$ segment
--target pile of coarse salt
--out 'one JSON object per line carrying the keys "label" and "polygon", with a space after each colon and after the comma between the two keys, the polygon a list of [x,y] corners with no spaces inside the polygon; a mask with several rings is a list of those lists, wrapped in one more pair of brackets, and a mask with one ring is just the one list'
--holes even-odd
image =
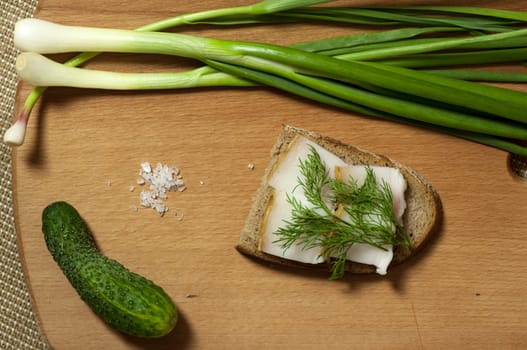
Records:
{"label": "pile of coarse salt", "polygon": [[136,181],[138,185],[147,185],[150,190],[142,190],[140,194],[140,205],[147,208],[152,208],[162,216],[170,209],[165,204],[166,199],[167,201],[169,191],[184,191],[186,188],[179,169],[176,167],[171,167],[158,163],[154,169],[149,162],[143,162],[141,166],[139,174],[142,177]]}

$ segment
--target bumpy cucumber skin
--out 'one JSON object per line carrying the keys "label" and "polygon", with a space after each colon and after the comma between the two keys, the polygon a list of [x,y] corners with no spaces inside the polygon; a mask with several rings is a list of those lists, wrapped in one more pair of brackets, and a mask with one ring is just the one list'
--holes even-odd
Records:
{"label": "bumpy cucumber skin", "polygon": [[48,249],[57,263],[79,295],[91,308],[94,312],[113,328],[133,336],[154,338],[166,335],[173,329],[177,321],[177,311],[171,299],[162,289],[151,281],[137,274],[130,271],[118,262],[101,254],[96,245],[86,225],[75,208],[69,204],[61,201],[52,203],[44,209],[42,216],[42,228]]}

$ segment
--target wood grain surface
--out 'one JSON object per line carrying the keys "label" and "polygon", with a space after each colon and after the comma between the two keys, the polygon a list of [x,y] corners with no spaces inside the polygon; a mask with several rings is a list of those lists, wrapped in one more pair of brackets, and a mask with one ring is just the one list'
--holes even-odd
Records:
{"label": "wood grain surface", "polygon": [[[120,92],[55,88],[48,91],[32,117],[26,144],[14,151],[16,218],[27,278],[42,328],[52,346],[57,349],[478,349],[527,349],[527,183],[509,174],[507,153],[444,135],[339,111],[265,88],[237,89],[200,89],[184,91]],[[419,171],[439,191],[445,211],[441,230],[415,259],[391,269],[387,276],[349,276],[341,281],[328,281],[326,275],[274,268],[246,259],[234,249],[281,125],[285,123],[314,131],[390,157]],[[80,300],[46,249],[41,230],[41,213],[47,203],[64,199],[75,206],[88,223],[103,253],[161,285],[177,304],[181,318],[173,334],[158,340],[135,339],[112,331]],[[91,0],[71,2],[44,0],[35,16],[67,24],[130,28],[181,13],[242,4],[246,1],[143,1]],[[187,33],[244,40],[257,40],[285,44],[364,30],[340,25],[298,24],[215,29],[204,26],[181,29]],[[148,209],[133,211],[130,207],[139,205],[139,187],[135,185],[141,163],[146,161],[178,166],[189,189],[169,196],[170,211],[163,217]],[[151,71],[188,68],[195,62],[160,57],[111,54],[99,57],[88,67]],[[359,1],[341,2],[348,5],[435,4],[473,5],[527,10],[526,1]],[[30,87],[22,83],[17,106],[22,103]]]}

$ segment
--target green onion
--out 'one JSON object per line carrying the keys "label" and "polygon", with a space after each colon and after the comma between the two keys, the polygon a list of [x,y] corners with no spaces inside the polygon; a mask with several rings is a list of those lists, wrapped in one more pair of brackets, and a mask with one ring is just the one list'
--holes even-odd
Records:
{"label": "green onion", "polygon": [[[372,94],[325,79],[297,75],[288,79],[259,71],[211,61],[206,62],[212,66],[217,66],[231,74],[222,73],[208,66],[195,69],[188,72],[172,73],[119,73],[99,71],[68,67],[34,53],[23,53],[17,63],[23,79],[28,72],[23,67],[27,65],[37,69],[38,75],[34,75],[50,86],[67,86],[121,90],[169,88],[184,88],[210,86],[252,86],[256,83],[280,89],[318,102],[370,116],[415,126],[429,128],[491,146],[496,147],[512,152],[527,155],[527,149],[508,141],[497,138],[496,133],[510,136],[527,137],[525,128],[515,126],[511,128],[507,123],[502,123],[485,119],[446,112],[426,106],[415,108],[414,118],[404,118],[391,114],[386,110],[400,108],[402,102]],[[391,107],[381,111],[367,107],[382,99]],[[487,125],[487,129],[493,130],[493,135],[485,135],[477,132],[482,125]],[[412,108],[412,103],[406,103],[407,108]],[[457,123],[466,122],[465,128]],[[137,86],[138,82],[142,82],[142,86]],[[154,82],[146,85],[145,81]],[[39,83],[37,79],[30,81]],[[322,88],[326,93],[319,92]]]}
{"label": "green onion", "polygon": [[[292,9],[301,6],[305,6],[328,2],[328,0],[265,0],[252,5],[217,9],[193,13],[185,14],[155,22],[142,26],[136,29],[138,31],[161,31],[172,27],[195,23],[199,23],[204,20],[215,18],[235,17],[251,17],[255,15],[266,15],[278,11]],[[28,121],[31,113],[35,105],[46,90],[46,86],[39,86],[34,88],[24,102],[23,107],[12,128],[8,129],[4,135],[4,142],[11,145],[16,146],[22,145],[24,141]],[[84,64],[98,55],[98,52],[83,52],[63,63],[68,66],[75,67]]]}
{"label": "green onion", "polygon": [[497,18],[460,18],[454,17],[450,18],[440,17],[431,17],[401,14],[389,9],[348,8],[330,8],[320,9],[311,8],[307,9],[297,9],[275,15],[280,16],[302,18],[313,20],[320,20],[350,23],[378,25],[389,25],[400,24],[426,26],[450,26],[474,30],[501,32],[510,30],[510,25],[515,24],[515,21],[508,20]]}
{"label": "green onion", "polygon": [[23,52],[17,59],[16,66],[20,77],[34,85],[57,86],[66,86],[82,88],[91,88],[117,90],[141,90],[164,89],[181,89],[193,87],[228,86],[254,86],[253,83],[225,73],[216,71],[210,67],[204,66],[187,72],[153,73],[126,73],[91,70],[65,66],[34,52]]}
{"label": "green onion", "polygon": [[506,71],[473,70],[459,69],[447,70],[449,69],[438,69],[434,70],[426,70],[428,73],[447,77],[457,79],[476,81],[497,82],[520,83],[527,83],[527,73],[523,73]]}
{"label": "green onion", "polygon": [[525,14],[519,11],[503,11],[481,8],[475,8],[474,14],[467,11],[468,16],[460,16],[464,12],[462,7],[451,7],[450,11],[442,11],[455,14],[455,16],[446,16],[443,12],[436,16],[430,9],[439,9],[435,6],[422,7],[422,10],[402,11],[402,7],[353,8],[349,7],[306,7],[300,7],[261,16],[238,16],[216,17],[193,23],[224,25],[231,24],[276,23],[302,21],[320,21],[375,26],[411,25],[416,26],[445,26],[463,28],[467,30],[487,32],[502,32],[510,30],[525,21]]}
{"label": "green onion", "polygon": [[[41,22],[47,29],[38,33],[20,34],[14,38],[23,50],[50,53],[68,51],[87,51],[60,65],[36,54],[23,53],[17,63],[21,76],[36,85],[60,85],[95,88],[129,89],[185,88],[203,86],[251,86],[259,84],[282,89],[313,100],[368,115],[434,129],[519,154],[527,153],[526,148],[516,143],[513,139],[526,139],[527,119],[520,112],[526,108],[525,93],[471,82],[467,80],[509,81],[521,82],[521,78],[497,72],[433,69],[419,71],[400,67],[429,67],[523,61],[525,54],[524,45],[527,29],[517,29],[525,21],[520,11],[501,12],[488,9],[478,9],[471,13],[462,7],[382,8],[369,9],[305,7],[329,1],[266,1],[252,5],[181,15],[129,31],[76,27],[67,27]],[[235,42],[177,34],[140,32],[161,30],[177,25],[202,23],[229,24],[256,23],[276,23],[315,20],[380,25],[409,23],[430,28],[403,28],[374,33],[366,33],[297,44],[289,48],[260,43]],[[152,53],[175,55],[197,59],[209,65],[188,72],[168,73],[121,73],[84,70],[73,68],[95,57],[98,51]],[[31,92],[13,129],[24,130],[32,108],[46,88],[38,87]],[[39,75],[41,80],[36,79],[31,67],[38,67],[43,60],[58,73],[52,78]],[[23,137],[8,136],[9,129],[3,140],[21,145]],[[54,41],[56,29],[69,31],[66,36]],[[461,37],[441,37],[436,34],[463,34]],[[61,73],[63,68],[71,68],[67,73]],[[447,17],[448,12],[455,13],[455,17]],[[463,18],[460,14],[475,16]],[[419,37],[429,34],[433,37]]]}
{"label": "green onion", "polygon": [[[150,53],[177,55],[198,59],[232,75],[232,66],[243,67],[282,77],[319,92],[366,107],[402,117],[442,126],[466,131],[527,140],[527,128],[515,122],[527,123],[523,112],[527,106],[526,94],[520,92],[452,79],[377,63],[345,61],[296,49],[260,43],[237,42],[170,33],[144,33],[122,30],[63,26],[43,21],[31,19],[18,22],[15,34],[15,44],[22,50],[47,53],[90,50],[99,51]],[[384,89],[403,92],[416,97],[407,99],[399,99],[369,91],[371,85]],[[462,113],[465,108],[516,121],[511,123],[497,119]],[[440,109],[416,102],[415,98],[435,101],[453,106],[446,109]],[[189,86],[187,75],[183,86]],[[501,37],[507,33],[491,35]],[[29,58],[35,55],[26,55],[21,58]],[[143,75],[147,81],[151,75]],[[27,63],[18,66],[27,67]],[[141,88],[140,82],[136,87]]]}
{"label": "green onion", "polygon": [[[420,36],[424,34],[433,34],[451,32],[460,32],[459,28],[439,27],[429,27],[427,28],[403,28],[377,32],[371,32],[335,37],[295,44],[291,46],[304,51],[319,53],[332,56],[345,54],[354,51],[370,50],[372,48],[378,48],[382,45],[383,48],[387,46],[399,46],[404,40]],[[437,40],[444,40],[444,38],[438,38]],[[428,41],[431,39],[425,39]]]}
{"label": "green onion", "polygon": [[433,52],[443,50],[464,48],[464,46],[477,45],[483,44],[488,46],[489,45],[498,44],[504,40],[515,39],[525,40],[527,36],[527,29],[519,29],[514,31],[464,38],[452,38],[452,39],[429,42],[423,44],[398,46],[376,50],[372,50],[364,52],[352,53],[345,55],[340,55],[339,58],[346,60],[360,60],[386,58],[397,56],[423,53],[428,52]]}
{"label": "green onion", "polygon": [[[293,72],[333,79],[360,86],[372,85],[395,91],[402,91],[423,98],[472,109],[505,118],[527,123],[527,118],[524,113],[527,108],[526,94],[516,91],[452,79],[416,71],[369,62],[343,61],[335,58],[302,51],[297,49],[268,44],[230,41],[172,33],[144,33],[125,30],[64,26],[36,19],[29,19],[18,22],[15,32],[15,44],[20,50],[44,53],[55,53],[81,51],[96,51],[142,53],[175,55],[202,60],[213,60],[252,68],[272,73],[278,68],[281,75]],[[494,34],[490,37],[517,36],[527,34],[527,29],[508,33]],[[456,45],[450,42],[441,46],[452,47]],[[466,39],[472,41],[482,37]]]}
{"label": "green onion", "polygon": [[[523,125],[451,111],[400,99],[391,98],[341,84],[334,81],[292,73],[288,76],[289,82],[293,81],[297,83],[292,89],[290,85],[286,87],[283,79],[277,79],[277,76],[233,65],[224,64],[219,62],[207,61],[208,64],[244,78],[249,79],[334,106],[376,117],[424,127],[428,127],[445,132],[449,129],[453,130],[449,134],[467,137],[470,136],[474,142],[477,135],[482,135],[479,142],[489,144],[490,138],[484,136],[485,134],[493,136],[503,136],[509,138],[525,139],[527,135],[527,127]],[[309,89],[310,94],[296,92],[298,86]],[[523,149],[523,153],[527,154],[527,149]]]}
{"label": "green onion", "polygon": [[442,53],[417,55],[413,55],[383,60],[379,62],[390,65],[410,68],[439,67],[469,65],[476,65],[515,62],[519,62],[527,60],[527,48],[515,48],[513,49],[485,50],[479,51],[448,53]]}
{"label": "green onion", "polygon": [[447,13],[476,15],[485,18],[497,18],[509,20],[516,22],[527,22],[527,13],[522,11],[503,10],[477,7],[459,6],[399,6],[395,7],[378,7],[377,10],[385,10],[399,12],[404,12],[413,15],[427,13]]}
{"label": "green onion", "polygon": [[265,0],[251,6],[249,12],[256,15],[266,14],[279,12],[284,11],[302,6],[308,6],[321,3],[330,2],[333,0]]}

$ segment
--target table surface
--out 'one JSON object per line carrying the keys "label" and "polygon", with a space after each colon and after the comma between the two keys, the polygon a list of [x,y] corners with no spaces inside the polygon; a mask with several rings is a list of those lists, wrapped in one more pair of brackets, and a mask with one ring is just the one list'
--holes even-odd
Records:
{"label": "table surface", "polygon": [[[527,183],[509,173],[507,153],[444,135],[327,108],[284,93],[264,88],[199,89],[182,91],[120,92],[55,88],[48,91],[32,118],[26,144],[14,153],[16,219],[26,275],[41,326],[51,345],[57,349],[227,349],[358,348],[362,349],[521,348],[527,347],[527,259]],[[270,150],[283,123],[308,129],[392,158],[417,170],[438,190],[444,207],[443,227],[418,256],[403,265],[392,268],[387,276],[355,275],[329,282],[326,275],[269,267],[241,256],[234,248],[269,158]],[[88,223],[103,253],[161,285],[177,304],[181,318],[173,334],[158,340],[137,339],[114,332],[101,322],[78,297],[48,253],[42,236],[40,214],[47,203],[64,199],[75,206]],[[164,1],[130,2],[91,0],[65,3],[58,0],[43,0],[35,16],[67,24],[131,28],[176,14],[245,3],[241,1],[174,2],[169,8]],[[183,29],[184,33],[286,44],[356,31],[346,26],[294,24],[277,27],[261,26],[217,29],[203,26]],[[169,212],[162,218],[150,209],[131,210],[131,206],[138,206],[140,187],[136,185],[140,164],[146,161],[179,167],[188,190],[168,195]],[[88,65],[92,68],[153,71],[188,67],[194,63],[160,56],[104,55]],[[455,3],[526,10],[523,1],[459,1]],[[31,87],[22,84],[18,107]],[[389,2],[361,0],[353,4],[376,5]],[[419,3],[445,4],[443,0]]]}

